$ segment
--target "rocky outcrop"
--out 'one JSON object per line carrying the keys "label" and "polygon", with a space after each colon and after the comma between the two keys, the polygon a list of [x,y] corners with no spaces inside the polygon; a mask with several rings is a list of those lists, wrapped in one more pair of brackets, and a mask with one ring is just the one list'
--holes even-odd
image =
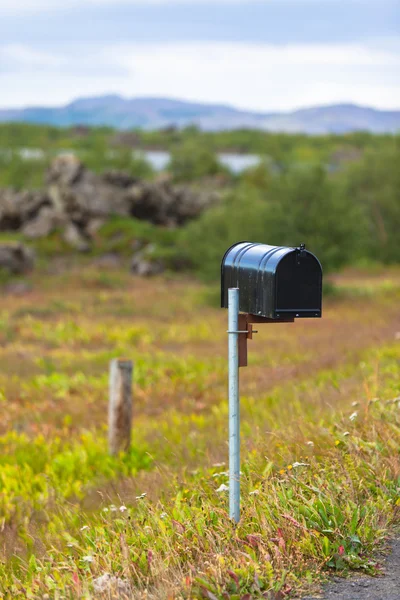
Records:
{"label": "rocky outcrop", "polygon": [[21,229],[23,235],[29,238],[39,238],[47,236],[58,227],[66,226],[67,222],[67,219],[63,213],[56,211],[53,207],[44,205],[39,210],[37,214],[31,219],[26,222]]}
{"label": "rocky outcrop", "polygon": [[200,215],[203,210],[218,201],[218,194],[195,190],[187,186],[175,186],[165,176],[154,182],[144,182],[124,172],[114,170],[107,172],[100,176],[86,169],[74,155],[65,155],[57,158],[51,166],[47,174],[48,194],[54,207],[64,211],[74,223],[86,230],[91,220],[101,218],[105,219],[111,215],[130,216],[164,226],[178,226]]}
{"label": "rocky outcrop", "polygon": [[0,269],[3,269],[13,274],[23,274],[29,272],[34,266],[34,255],[33,251],[22,244],[13,244],[0,244]]}
{"label": "rocky outcrop", "polygon": [[[64,239],[68,244],[80,251],[87,251],[98,229],[111,215],[144,220],[160,226],[177,227],[198,216],[208,207],[218,202],[219,198],[218,193],[193,188],[181,185],[173,185],[169,179],[164,177],[152,182],[141,181],[127,173],[114,170],[99,175],[87,169],[76,156],[69,154],[57,157],[50,166],[46,175],[46,189],[42,191],[17,191],[10,189],[0,190],[0,231],[20,231],[28,238],[38,238],[47,236],[57,229],[61,231]],[[148,261],[145,256],[137,256],[132,263],[132,270],[141,273],[161,269],[161,264],[153,261],[151,266],[144,266]]]}
{"label": "rocky outcrop", "polygon": [[72,222],[69,222],[63,232],[63,238],[66,243],[73,248],[81,252],[88,252],[90,249],[90,240],[86,234],[76,225]]}
{"label": "rocky outcrop", "polygon": [[87,169],[83,165],[74,155],[64,155],[55,159],[48,171],[46,179],[48,195],[55,210],[65,215],[67,219],[78,227],[85,233],[88,225],[92,220],[101,218],[105,219],[112,215],[129,216],[130,212],[129,200],[125,196],[124,189]]}
{"label": "rocky outcrop", "polygon": [[150,182],[146,183],[141,182],[133,185],[127,190],[127,196],[129,200],[131,215],[138,219],[147,220],[157,225],[172,226],[181,226],[186,222],[197,217],[207,208],[216,202],[218,198],[216,193],[205,192],[192,189],[186,186],[179,186],[173,185],[167,180],[161,180],[154,183]]}
{"label": "rocky outcrop", "polygon": [[13,231],[20,230],[26,223],[35,218],[42,207],[50,205],[50,201],[45,192],[29,191],[17,191],[7,188],[0,191],[0,231]]}
{"label": "rocky outcrop", "polygon": [[147,277],[160,274],[165,270],[165,266],[164,261],[154,255],[156,249],[153,244],[149,244],[144,248],[135,252],[131,262],[131,273],[144,277]]}

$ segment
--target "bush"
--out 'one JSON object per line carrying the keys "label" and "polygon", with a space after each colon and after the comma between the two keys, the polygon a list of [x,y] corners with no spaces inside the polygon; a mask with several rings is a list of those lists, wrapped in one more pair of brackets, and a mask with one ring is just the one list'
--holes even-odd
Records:
{"label": "bush", "polygon": [[400,141],[395,138],[392,143],[383,149],[368,151],[362,161],[349,168],[346,173],[345,194],[347,202],[358,206],[362,212],[366,228],[362,255],[366,257],[388,263],[400,262],[400,172],[399,168],[400,160]]}
{"label": "bush", "polygon": [[216,277],[221,259],[226,249],[233,243],[247,240],[276,245],[296,246],[303,242],[319,257],[326,272],[336,269],[360,254],[359,247],[365,226],[359,207],[348,202],[339,185],[329,180],[325,170],[320,167],[309,169],[294,169],[271,178],[266,190],[244,182],[226,197],[223,204],[203,214],[200,219],[190,224],[181,232],[178,242],[179,252],[188,258],[193,267],[207,278]]}
{"label": "bush", "polygon": [[98,173],[102,173],[106,170],[115,169],[123,171],[134,177],[141,179],[151,178],[154,174],[152,166],[145,158],[138,154],[134,154],[131,149],[111,149],[99,142],[93,149],[84,156],[85,165]]}
{"label": "bush", "polygon": [[209,147],[199,140],[189,140],[173,149],[171,153],[170,161],[167,168],[176,182],[181,182],[192,181],[206,177],[215,176],[220,174],[229,175],[229,170],[219,163],[217,156]]}
{"label": "bush", "polygon": [[18,190],[24,188],[35,189],[43,186],[44,178],[44,173],[48,162],[44,159],[32,159],[22,158],[18,152],[13,152],[9,151],[0,155],[0,187],[12,187]]}

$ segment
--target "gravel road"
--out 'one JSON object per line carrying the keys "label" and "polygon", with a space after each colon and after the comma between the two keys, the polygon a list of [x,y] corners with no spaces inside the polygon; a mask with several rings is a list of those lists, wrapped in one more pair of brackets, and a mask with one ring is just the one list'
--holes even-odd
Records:
{"label": "gravel road", "polygon": [[379,577],[371,577],[365,576],[346,579],[336,578],[327,585],[319,596],[307,597],[301,600],[400,600],[400,538],[391,542],[391,553],[384,562],[383,576]]}

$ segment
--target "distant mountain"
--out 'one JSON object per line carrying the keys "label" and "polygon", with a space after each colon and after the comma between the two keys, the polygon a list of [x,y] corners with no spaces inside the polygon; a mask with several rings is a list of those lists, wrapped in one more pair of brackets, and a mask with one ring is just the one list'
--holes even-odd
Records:
{"label": "distant mountain", "polygon": [[0,122],[18,121],[59,126],[74,126],[78,125],[93,126],[107,125],[119,129],[141,128],[146,129],[157,129],[172,126],[180,128],[193,124],[204,130],[211,131],[244,128],[253,128],[277,132],[320,134],[339,134],[361,130],[376,133],[392,133],[400,131],[400,111],[384,111],[348,104],[315,107],[282,113],[261,113],[239,110],[229,106],[198,103],[159,98],[139,98],[129,99],[114,95],[78,99],[64,107],[43,107],[20,109],[0,110]]}

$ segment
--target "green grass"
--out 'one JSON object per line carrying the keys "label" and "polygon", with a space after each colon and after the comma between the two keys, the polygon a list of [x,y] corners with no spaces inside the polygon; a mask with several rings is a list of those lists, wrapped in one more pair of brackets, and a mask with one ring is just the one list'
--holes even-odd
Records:
{"label": "green grass", "polygon": [[[70,442],[57,436],[47,440],[42,434],[31,440],[24,434],[10,433],[0,438],[0,448],[1,452],[0,465],[1,472],[0,479],[0,518],[5,522],[21,519],[27,519],[32,512],[42,508],[52,501],[75,497],[82,497],[85,487],[94,480],[119,476],[134,476],[139,469],[149,468],[151,461],[144,447],[140,449],[132,448],[129,454],[125,455],[120,459],[109,456],[104,436],[98,437],[89,432],[81,435],[79,439]],[[64,427],[68,430],[68,415],[64,420]]]}
{"label": "green grass", "polygon": [[[353,568],[373,573],[378,569],[373,553],[383,544],[400,506],[398,449],[400,441],[399,400],[399,347],[391,345],[374,352],[353,368],[326,372],[296,386],[279,386],[266,398],[243,397],[242,405],[244,437],[242,519],[237,529],[228,521],[226,492],[216,491],[228,481],[224,466],[212,467],[208,459],[209,431],[213,432],[213,444],[222,443],[226,431],[227,411],[225,402],[216,405],[209,414],[186,416],[174,411],[157,423],[139,420],[139,449],[120,459],[107,457],[104,434],[86,434],[72,444],[61,439],[45,440],[42,436],[30,441],[25,435],[8,434],[2,438],[2,519],[21,519],[21,533],[29,554],[2,567],[3,592],[15,597],[34,597],[46,592],[76,597],[78,589],[89,597],[92,579],[107,571],[128,579],[137,590],[147,589],[158,598],[167,592],[186,597],[241,597],[247,593],[260,598],[264,593],[305,589],[327,567],[338,570]],[[122,510],[106,504],[85,514],[76,508],[87,484],[122,475],[129,476],[144,468],[158,471],[161,464],[181,474],[170,483],[165,483],[158,500],[118,496]],[[30,541],[27,509],[45,509],[45,526],[36,524],[36,536],[48,530],[44,560],[28,556],[36,544]],[[361,369],[363,377],[350,397],[339,397],[338,407],[324,406],[323,398],[334,388],[340,389]],[[146,445],[153,460],[146,457]]]}
{"label": "green grass", "polygon": [[[171,265],[171,261],[176,259],[176,251],[173,246],[176,235],[176,231],[169,229],[155,226],[150,223],[133,218],[129,219],[118,217],[111,217],[100,229],[96,234],[92,242],[90,250],[83,255],[65,242],[61,231],[55,231],[47,237],[33,240],[26,239],[23,235],[17,232],[0,232],[0,243],[15,242],[23,243],[35,251],[39,266],[44,267],[48,266],[54,258],[61,257],[77,265],[84,265],[95,258],[111,253],[120,257],[121,263],[125,263],[132,257],[137,246],[142,246],[152,243],[155,247],[153,253],[154,257],[164,259],[167,267]],[[9,281],[10,277],[6,272],[1,276],[0,283],[7,278]],[[110,275],[99,273],[99,277],[107,277]]]}

